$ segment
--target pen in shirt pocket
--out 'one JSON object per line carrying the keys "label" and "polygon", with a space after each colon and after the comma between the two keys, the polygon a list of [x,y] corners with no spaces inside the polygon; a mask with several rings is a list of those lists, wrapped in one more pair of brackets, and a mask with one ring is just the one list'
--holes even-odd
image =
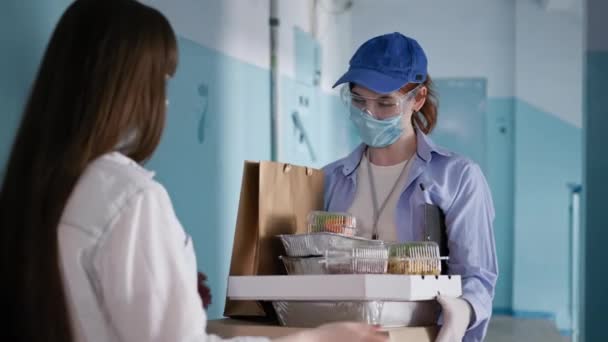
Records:
{"label": "pen in shirt pocket", "polygon": [[422,182],[419,183],[420,190],[421,190],[423,195],[424,201],[427,204],[432,204],[430,197],[430,195],[426,188]]}

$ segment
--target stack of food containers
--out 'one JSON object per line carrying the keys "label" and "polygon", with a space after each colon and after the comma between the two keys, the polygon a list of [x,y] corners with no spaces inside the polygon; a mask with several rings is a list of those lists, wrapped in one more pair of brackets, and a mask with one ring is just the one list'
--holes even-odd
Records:
{"label": "stack of food containers", "polygon": [[[286,255],[280,257],[289,275],[350,274],[398,274],[402,275],[439,276],[441,272],[441,259],[438,245],[433,242],[419,242],[400,244],[389,244],[379,240],[373,240],[357,237],[356,218],[346,213],[333,213],[314,211],[308,217],[309,229],[307,234],[285,235],[278,236],[285,248]],[[360,321],[387,327],[435,325],[441,308],[434,300],[408,302],[378,301],[289,301],[279,300],[272,302],[281,324],[286,326],[311,327],[331,321]]]}

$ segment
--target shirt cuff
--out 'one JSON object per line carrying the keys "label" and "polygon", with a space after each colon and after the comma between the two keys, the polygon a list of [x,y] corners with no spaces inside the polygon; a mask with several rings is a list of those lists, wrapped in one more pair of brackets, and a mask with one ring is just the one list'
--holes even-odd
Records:
{"label": "shirt cuff", "polygon": [[470,293],[464,292],[461,298],[467,301],[471,306],[472,312],[469,324],[468,330],[474,329],[490,317],[490,312],[488,309],[488,304],[481,300],[478,293]]}

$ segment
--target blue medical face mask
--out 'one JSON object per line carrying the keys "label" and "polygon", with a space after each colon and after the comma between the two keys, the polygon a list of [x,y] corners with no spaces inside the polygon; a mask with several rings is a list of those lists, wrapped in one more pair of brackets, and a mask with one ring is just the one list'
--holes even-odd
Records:
{"label": "blue medical face mask", "polygon": [[363,142],[370,147],[381,148],[389,146],[396,142],[399,139],[403,132],[402,118],[404,114],[400,114],[393,117],[382,120],[375,119],[372,115],[354,106],[350,106],[350,118],[357,128],[360,136]]}
{"label": "blue medical face mask", "polygon": [[[398,98],[389,98],[381,97],[369,98],[351,92],[350,87],[344,87],[341,95],[343,102],[349,106],[350,112],[350,118],[357,128],[360,136],[364,143],[371,147],[380,148],[390,146],[398,140],[404,131],[402,120],[404,114],[412,110],[411,105],[411,101],[417,92],[422,86],[422,84],[408,92],[405,96]],[[371,105],[375,112],[372,114],[366,107]]]}

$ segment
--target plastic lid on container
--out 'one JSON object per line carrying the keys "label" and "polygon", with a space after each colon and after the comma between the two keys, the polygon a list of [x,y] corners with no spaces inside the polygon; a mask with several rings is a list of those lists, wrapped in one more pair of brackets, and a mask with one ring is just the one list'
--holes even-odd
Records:
{"label": "plastic lid on container", "polygon": [[389,246],[389,260],[388,273],[399,274],[440,275],[441,271],[441,260],[439,247],[437,243],[430,241],[412,242],[397,244],[393,244]]}
{"label": "plastic lid on container", "polygon": [[437,243],[432,241],[419,241],[421,242],[416,242],[398,243],[389,245],[389,256],[391,257],[414,258],[418,257],[433,258],[440,258],[440,252],[439,247]]}
{"label": "plastic lid on container", "polygon": [[356,218],[352,215],[347,213],[319,211],[313,211],[308,216],[308,224],[309,232],[330,232],[345,235],[352,236],[356,235],[357,229],[357,225]]}

